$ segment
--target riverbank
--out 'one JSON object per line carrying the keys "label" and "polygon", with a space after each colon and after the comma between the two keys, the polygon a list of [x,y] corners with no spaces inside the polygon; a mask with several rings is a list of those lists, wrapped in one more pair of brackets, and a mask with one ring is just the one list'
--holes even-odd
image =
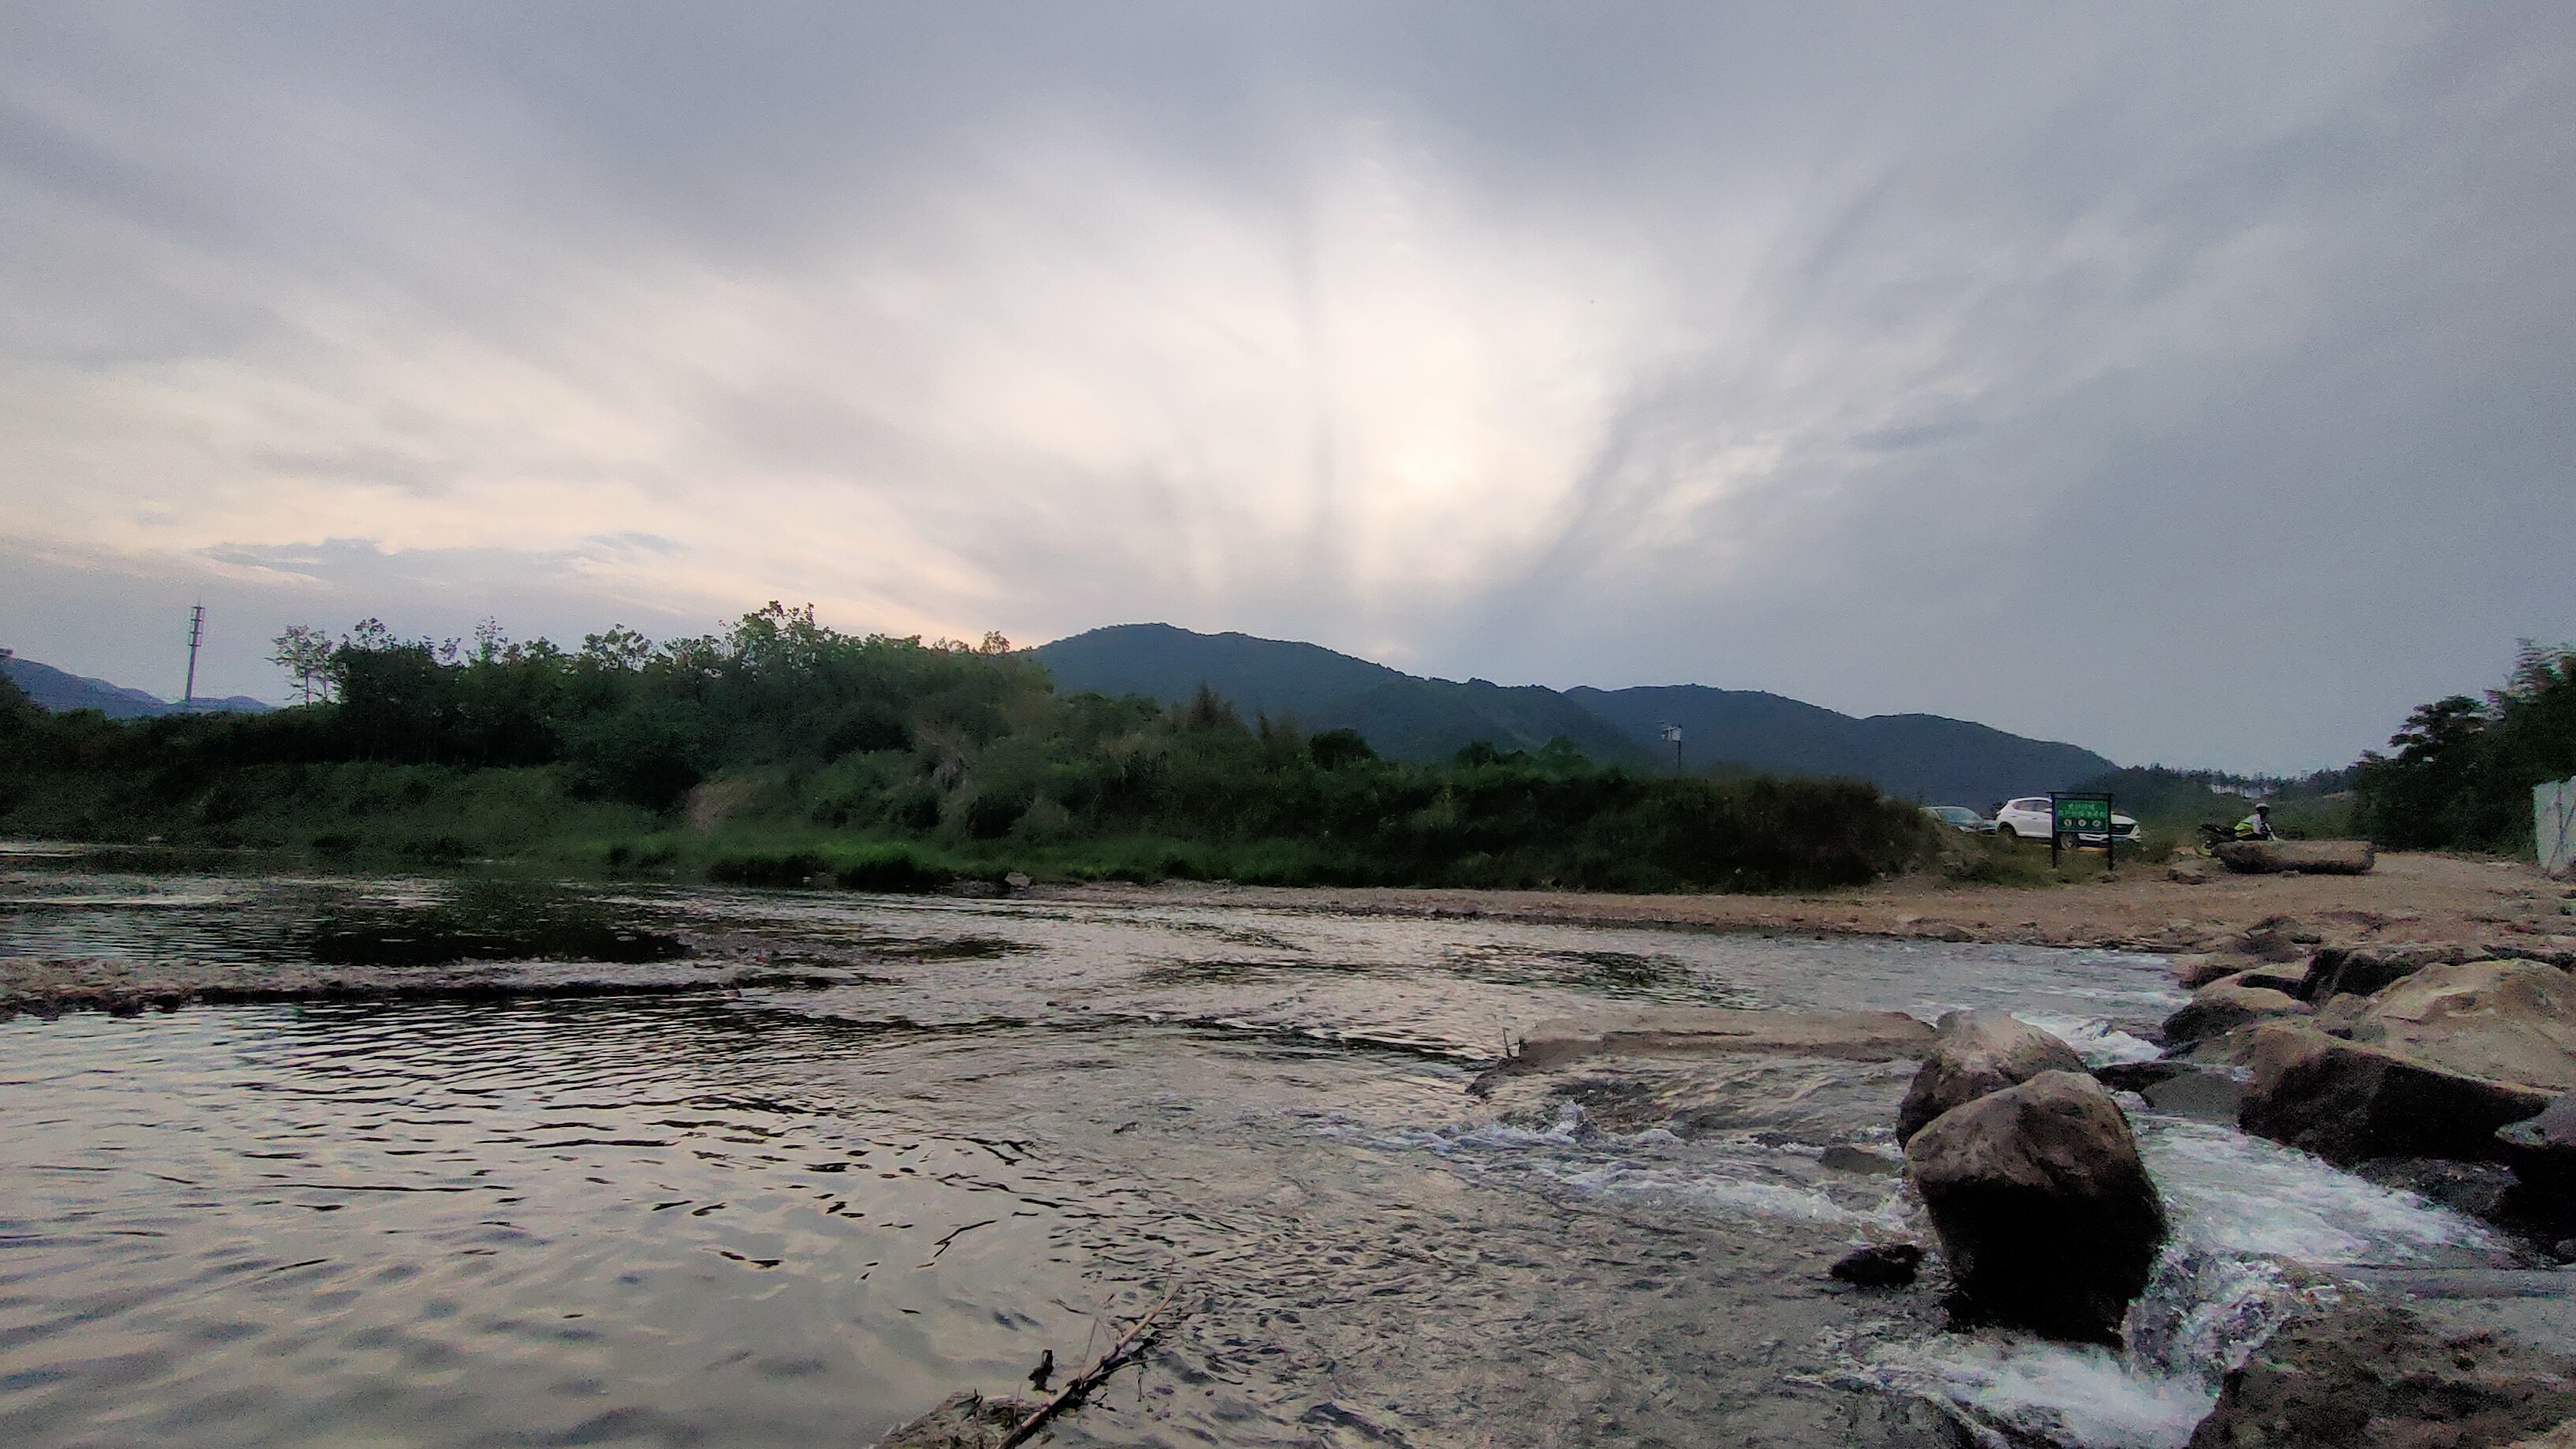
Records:
{"label": "riverbank", "polygon": [[[1555,926],[1674,929],[1816,938],[1862,938],[2105,949],[2177,956],[2258,956],[2269,946],[2432,946],[2576,966],[2576,917],[2565,913],[2572,893],[2525,863],[2439,854],[2389,854],[2366,876],[2192,876],[2197,866],[2135,868],[2089,884],[2041,887],[1956,884],[1925,873],[1852,889],[1801,893],[1633,895],[1595,892],[1257,886],[1177,881],[1156,885],[1039,883],[1010,891],[1014,900],[1111,908],[1280,911],[1367,918],[1480,920]],[[838,985],[907,959],[899,949],[840,949],[780,971],[757,938],[708,921],[670,939],[672,959],[619,962],[526,959],[562,953],[530,947],[522,959],[297,963],[204,960],[182,954],[148,959],[0,955],[0,1015],[88,1009],[124,1013],[196,1003],[682,994],[762,987]]]}
{"label": "riverbank", "polygon": [[1833,937],[1852,936],[2129,950],[2160,954],[2227,952],[2244,948],[2250,933],[2268,929],[2330,945],[2432,944],[2576,963],[2576,917],[2564,913],[2573,892],[2522,862],[2457,854],[2382,854],[2374,871],[2362,876],[2233,876],[2204,860],[2132,867],[2096,882],[2056,887],[1961,885],[1927,873],[1833,891],[1760,894],[1621,894],[1558,891],[1285,888],[1209,883],[1036,885],[1032,898],[1097,904],[1221,906],[1598,926],[1649,926]]}

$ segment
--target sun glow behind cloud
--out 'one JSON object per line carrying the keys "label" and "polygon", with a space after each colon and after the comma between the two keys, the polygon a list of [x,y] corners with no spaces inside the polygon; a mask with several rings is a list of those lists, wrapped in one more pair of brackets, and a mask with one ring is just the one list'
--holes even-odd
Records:
{"label": "sun glow behind cloud", "polygon": [[[60,14],[28,27],[0,117],[0,607],[20,648],[114,674],[140,618],[227,588],[226,689],[260,688],[256,640],[283,623],[382,614],[404,630],[458,632],[480,613],[563,635],[625,620],[690,631],[770,597],[813,601],[843,627],[1039,638],[1133,618],[1301,637],[1448,674],[1610,684],[1680,680],[1769,687],[1851,709],[1938,709],[2133,755],[2240,765],[2322,763],[2373,741],[2485,639],[2570,631],[2469,563],[2533,532],[2566,450],[2489,399],[2544,415],[2566,389],[2563,252],[2570,210],[2535,180],[2560,174],[2570,79],[2551,38],[2368,4],[2326,18],[2199,12],[1657,13],[1568,21],[1321,7],[1266,21],[1208,13],[796,12],[592,19],[494,8]],[[2222,727],[2188,704],[2222,635],[2229,678],[2284,682],[2300,716]],[[2296,540],[2265,565],[2291,598],[2253,631],[2225,601],[2237,541]],[[2118,589],[2059,585],[2061,558],[2096,558]],[[2329,606],[2352,562],[2369,561],[2377,589]]]}
{"label": "sun glow behind cloud", "polygon": [[[1410,149],[1360,131],[1314,162],[1290,226],[1077,136],[1022,150],[1000,182],[917,199],[900,231],[860,235],[802,269],[717,268],[683,255],[519,257],[506,322],[440,310],[421,286],[222,283],[267,299],[270,326],[226,352],[95,366],[17,364],[5,407],[18,529],[34,537],[151,553],[367,537],[387,549],[559,549],[611,527],[641,528],[681,542],[681,555],[633,565],[716,608],[784,589],[923,627],[958,629],[1022,603],[996,534],[1063,548],[1193,595],[1293,585],[1321,570],[1364,609],[1413,609],[1544,545],[1627,383],[1682,347],[1638,246],[1564,219],[1503,214]],[[231,263],[200,256],[182,268],[220,275]]]}

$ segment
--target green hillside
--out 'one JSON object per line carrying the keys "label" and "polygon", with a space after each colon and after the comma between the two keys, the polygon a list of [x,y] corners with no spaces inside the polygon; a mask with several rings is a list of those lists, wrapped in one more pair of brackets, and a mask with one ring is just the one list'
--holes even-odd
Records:
{"label": "green hillside", "polygon": [[1863,779],[1901,798],[1984,809],[2011,796],[2067,788],[2115,767],[2109,759],[2074,745],[2029,739],[1972,722],[1924,714],[1897,714],[1858,718],[1777,695],[1685,685],[1604,691],[1580,686],[1566,694],[1641,743],[1655,741],[1667,721],[1683,729],[1686,761],[1731,761],[1764,773]]}
{"label": "green hillside", "polygon": [[1205,635],[1163,624],[1109,626],[1039,647],[1034,651],[1063,688],[1113,695],[1135,694],[1174,705],[1190,699],[1203,685],[1232,702],[1245,716],[1264,715],[1313,731],[1354,729],[1387,758],[1422,762],[1444,761],[1474,742],[1534,752],[1560,737],[1593,761],[1652,768],[1657,757],[1597,716],[1552,689],[1420,678],[1311,644],[1263,639],[1238,633]]}

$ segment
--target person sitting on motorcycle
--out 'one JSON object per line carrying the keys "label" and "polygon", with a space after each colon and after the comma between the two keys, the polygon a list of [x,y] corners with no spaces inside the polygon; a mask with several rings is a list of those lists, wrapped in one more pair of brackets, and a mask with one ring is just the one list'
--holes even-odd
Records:
{"label": "person sitting on motorcycle", "polygon": [[2257,804],[2252,813],[2236,824],[2233,835],[2240,840],[2270,840],[2275,838],[2268,816],[2269,804]]}

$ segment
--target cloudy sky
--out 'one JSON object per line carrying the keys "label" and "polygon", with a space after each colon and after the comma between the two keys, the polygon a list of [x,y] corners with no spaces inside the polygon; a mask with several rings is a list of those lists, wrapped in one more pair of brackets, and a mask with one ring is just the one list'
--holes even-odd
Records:
{"label": "cloudy sky", "polygon": [[1927,709],[2146,760],[2278,771],[2348,761],[2425,698],[2493,683],[2522,637],[2576,637],[2576,9],[2554,4],[2081,5],[955,4],[148,5],[7,3],[0,59],[0,645],[76,671],[175,694],[188,603],[214,616],[201,689],[281,696],[264,641],[289,621],[461,635],[480,617],[569,640],[614,621],[691,634],[769,598],[811,602],[844,629],[1042,639],[1138,619],[1311,640],[1424,673],[1559,685],[1681,682],[1769,689],[1859,713]]}

